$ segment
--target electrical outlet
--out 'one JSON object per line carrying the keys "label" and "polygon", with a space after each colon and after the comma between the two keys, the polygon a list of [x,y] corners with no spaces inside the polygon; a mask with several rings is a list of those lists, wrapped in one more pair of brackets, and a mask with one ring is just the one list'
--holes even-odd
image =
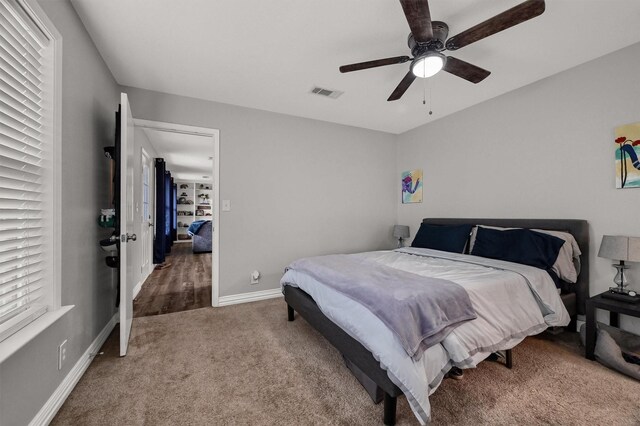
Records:
{"label": "electrical outlet", "polygon": [[256,270],[252,272],[250,276],[250,284],[254,285],[259,283],[260,276],[260,272]]}
{"label": "electrical outlet", "polygon": [[58,370],[62,370],[62,368],[66,360],[67,340],[65,340],[59,345],[58,350]]}

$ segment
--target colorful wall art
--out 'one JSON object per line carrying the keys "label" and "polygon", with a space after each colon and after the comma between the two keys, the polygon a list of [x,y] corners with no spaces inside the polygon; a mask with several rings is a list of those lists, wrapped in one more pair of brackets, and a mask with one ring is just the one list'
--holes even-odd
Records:
{"label": "colorful wall art", "polygon": [[623,188],[640,187],[640,122],[620,126],[615,129],[615,159],[616,181],[616,188]]}
{"label": "colorful wall art", "polygon": [[403,172],[401,176],[402,192],[402,204],[413,203],[422,203],[423,195],[423,173],[421,169],[414,170]]}

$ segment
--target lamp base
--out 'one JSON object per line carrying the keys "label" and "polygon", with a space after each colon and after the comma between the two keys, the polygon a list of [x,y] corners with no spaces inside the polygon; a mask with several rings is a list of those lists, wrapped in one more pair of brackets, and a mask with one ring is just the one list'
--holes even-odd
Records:
{"label": "lamp base", "polygon": [[625,288],[628,284],[627,276],[626,278],[625,271],[630,268],[626,265],[623,260],[618,264],[611,264],[616,270],[617,272],[615,276],[613,281],[617,286],[617,293],[626,293]]}
{"label": "lamp base", "polygon": [[626,288],[614,287],[610,287],[609,290],[609,292],[619,294],[627,295],[629,294],[629,290],[625,289]]}
{"label": "lamp base", "polygon": [[631,296],[626,293],[620,293],[613,290],[617,290],[617,286],[616,288],[611,288],[609,292],[602,293],[602,297],[604,298],[632,304],[640,303],[640,295]]}

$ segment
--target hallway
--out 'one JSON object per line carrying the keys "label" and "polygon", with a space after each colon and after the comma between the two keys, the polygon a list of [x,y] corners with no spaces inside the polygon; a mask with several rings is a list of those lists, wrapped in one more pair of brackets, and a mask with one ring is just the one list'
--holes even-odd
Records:
{"label": "hallway", "polygon": [[183,243],[175,243],[166,260],[166,267],[154,270],[143,284],[139,293],[133,302],[134,312],[134,318],[158,315],[195,309],[211,306],[211,291],[212,287],[211,270],[212,254],[208,253],[193,254],[191,244]]}

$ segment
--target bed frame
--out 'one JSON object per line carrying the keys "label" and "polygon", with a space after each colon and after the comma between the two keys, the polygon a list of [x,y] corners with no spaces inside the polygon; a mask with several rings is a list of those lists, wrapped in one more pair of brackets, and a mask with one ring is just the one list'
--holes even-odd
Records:
{"label": "bed frame", "polygon": [[[370,385],[374,386],[377,396],[381,393],[384,401],[384,425],[395,425],[397,397],[402,395],[402,391],[389,378],[385,370],[381,368],[379,363],[368,350],[325,316],[311,297],[302,290],[289,286],[284,286],[284,295],[288,311],[288,320],[293,322],[296,312],[325,337],[342,355],[350,369],[377,402],[379,402],[370,391]],[[576,292],[560,296],[573,320],[568,329],[575,332],[575,322],[577,314],[585,314],[585,303],[589,293],[589,224],[583,220],[555,219],[496,219],[430,218],[422,220],[424,224],[447,225],[468,224],[505,227],[531,228],[563,231],[571,233],[575,238],[582,252],[581,261],[582,266],[578,281],[575,285]],[[511,363],[511,352],[507,351],[507,361],[509,368]]]}

